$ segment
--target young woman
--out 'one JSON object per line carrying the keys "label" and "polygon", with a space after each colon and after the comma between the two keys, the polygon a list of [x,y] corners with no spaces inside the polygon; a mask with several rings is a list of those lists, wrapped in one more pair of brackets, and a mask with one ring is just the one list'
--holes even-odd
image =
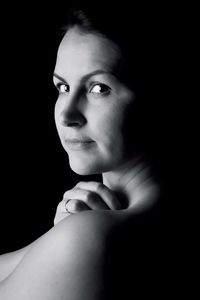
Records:
{"label": "young woman", "polygon": [[[71,169],[78,174],[83,175],[102,174],[102,182],[80,182],[72,189],[66,192],[58,206],[54,222],[55,226],[32,244],[16,252],[5,254],[0,257],[1,272],[0,295],[1,300],[14,299],[67,299],[71,300],[88,299],[125,299],[132,293],[131,300],[137,292],[143,293],[157,290],[152,282],[160,283],[158,274],[160,270],[158,240],[162,224],[159,217],[161,213],[160,205],[163,201],[163,182],[154,151],[158,146],[156,128],[159,117],[157,113],[162,98],[157,99],[153,89],[151,76],[155,75],[152,62],[155,58],[155,37],[149,28],[125,18],[123,22],[116,17],[121,15],[115,11],[115,17],[99,10],[71,10],[68,17],[68,23],[58,51],[53,80],[58,92],[58,97],[55,107],[55,120],[61,143],[68,155]],[[157,273],[152,281],[153,268]]]}

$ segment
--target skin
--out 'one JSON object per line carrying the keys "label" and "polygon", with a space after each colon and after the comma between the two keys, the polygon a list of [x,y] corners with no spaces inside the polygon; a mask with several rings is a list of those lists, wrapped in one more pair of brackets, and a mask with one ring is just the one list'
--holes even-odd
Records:
{"label": "skin", "polygon": [[[127,119],[127,112],[134,108],[135,94],[120,80],[122,59],[120,51],[115,44],[99,35],[82,33],[78,28],[72,28],[65,36],[60,44],[55,68],[54,83],[60,92],[55,107],[55,119],[58,132],[63,147],[67,151],[71,168],[77,173],[83,175],[102,173],[103,177],[103,183],[91,182],[80,182],[71,190],[66,192],[58,206],[54,222],[55,226],[49,231],[29,246],[9,255],[2,256],[2,266],[12,259],[12,263],[2,276],[2,281],[0,285],[0,298],[5,299],[59,299],[74,299],[79,300],[85,295],[85,299],[102,299],[102,292],[106,293],[108,281],[105,275],[109,267],[109,262],[104,263],[105,257],[117,247],[107,242],[107,237],[134,215],[142,212],[154,203],[158,193],[157,186],[153,179],[151,168],[145,161],[143,155],[136,155],[133,132],[127,131],[127,124],[131,127],[131,120]],[[118,244],[124,245],[118,232]],[[125,202],[119,196],[119,192],[123,194]],[[97,70],[101,70],[101,74],[94,74]],[[69,210],[68,214],[65,207]]]}
{"label": "skin", "polygon": [[[151,166],[145,163],[144,155],[138,155],[135,150],[134,129],[134,121],[130,113],[134,108],[136,98],[134,92],[122,80],[126,68],[122,66],[124,62],[120,50],[114,43],[101,35],[82,32],[79,28],[75,27],[68,31],[61,43],[58,52],[54,75],[54,83],[60,93],[55,106],[55,119],[58,132],[61,142],[68,155],[71,168],[77,173],[83,175],[102,173],[104,186],[97,191],[96,183],[89,183],[83,187],[76,187],[63,196],[63,202],[59,206],[57,212],[61,216],[56,216],[55,223],[62,218],[63,211],[67,212],[64,205],[70,199],[67,209],[72,212],[88,209],[106,209],[102,202],[106,203],[100,189],[109,189],[110,195],[115,192],[115,203],[119,202],[116,196],[119,192],[125,198],[121,202],[121,208],[129,208],[135,205],[145,195],[144,191],[151,190],[152,197],[156,198],[157,189],[151,173]],[[93,142],[87,144],[75,143],[75,148],[65,141],[72,138],[85,139]],[[89,196],[96,205],[88,205]],[[80,205],[77,200],[83,201],[86,205]],[[117,209],[118,204],[110,209]],[[95,74],[100,70],[101,74]]]}
{"label": "skin", "polygon": [[[55,119],[58,132],[61,142],[69,157],[69,162],[72,169],[77,173],[83,175],[99,173],[104,173],[120,166],[127,161],[130,150],[126,147],[124,128],[127,112],[132,106],[135,100],[134,92],[127,87],[118,79],[119,75],[118,68],[121,62],[120,52],[112,42],[100,36],[92,34],[81,34],[77,29],[72,29],[66,34],[61,43],[58,52],[55,70],[54,83],[57,87],[59,91],[59,96],[55,108]],[[70,139],[72,138],[88,140],[94,141],[87,148],[81,147],[79,149],[72,149],[65,143],[65,139]],[[89,75],[101,69],[102,74]],[[58,79],[59,76],[63,80]]]}

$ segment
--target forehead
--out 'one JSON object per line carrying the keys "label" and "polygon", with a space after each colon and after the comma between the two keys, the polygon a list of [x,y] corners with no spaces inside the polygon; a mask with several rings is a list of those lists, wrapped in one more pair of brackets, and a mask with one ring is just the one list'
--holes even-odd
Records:
{"label": "forehead", "polygon": [[56,71],[61,75],[68,75],[72,76],[78,73],[83,75],[89,72],[91,72],[97,69],[102,69],[106,71],[111,72],[115,71],[118,67],[121,60],[121,56],[119,48],[113,42],[98,34],[92,33],[85,33],[81,32],[77,29],[70,29],[66,34],[61,42],[58,50],[56,66]]}

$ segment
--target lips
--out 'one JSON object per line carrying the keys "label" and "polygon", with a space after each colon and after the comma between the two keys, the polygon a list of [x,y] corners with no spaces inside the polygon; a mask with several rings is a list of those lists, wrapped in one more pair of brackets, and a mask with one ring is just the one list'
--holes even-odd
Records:
{"label": "lips", "polygon": [[95,142],[93,140],[87,139],[71,138],[73,139],[65,139],[65,143],[68,148],[74,150],[79,150],[88,148],[94,145]]}

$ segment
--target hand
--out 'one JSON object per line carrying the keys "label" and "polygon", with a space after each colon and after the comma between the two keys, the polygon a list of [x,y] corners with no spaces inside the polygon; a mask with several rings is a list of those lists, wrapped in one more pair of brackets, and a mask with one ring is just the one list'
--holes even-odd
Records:
{"label": "hand", "polygon": [[121,209],[121,205],[114,192],[107,187],[102,183],[90,181],[91,182],[80,182],[72,189],[64,193],[63,200],[58,204],[56,214],[54,220],[54,226],[63,219],[67,217],[71,214],[80,212],[86,210],[114,210]]}

